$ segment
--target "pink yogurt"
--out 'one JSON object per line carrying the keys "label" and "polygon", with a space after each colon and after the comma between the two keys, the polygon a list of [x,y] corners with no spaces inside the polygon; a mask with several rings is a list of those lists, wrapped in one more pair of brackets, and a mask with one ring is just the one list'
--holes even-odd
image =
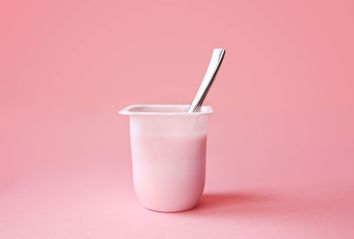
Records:
{"label": "pink yogurt", "polygon": [[130,128],[131,148],[134,188],[136,192],[139,202],[146,208],[157,211],[170,212],[182,211],[190,209],[197,205],[202,194],[205,182],[205,169],[207,137],[207,122],[208,114],[212,113],[211,107],[207,106],[202,106],[199,112],[191,113],[186,113],[188,105],[133,105],[119,112],[130,116]]}

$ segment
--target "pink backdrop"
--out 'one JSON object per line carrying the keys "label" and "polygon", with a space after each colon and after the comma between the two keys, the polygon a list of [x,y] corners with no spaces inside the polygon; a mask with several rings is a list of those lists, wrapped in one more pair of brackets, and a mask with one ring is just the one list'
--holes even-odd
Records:
{"label": "pink backdrop", "polygon": [[[115,1],[5,1],[0,4],[0,238],[237,238],[354,238],[354,232],[354,34],[354,4],[350,1],[189,1],[185,0]],[[200,82],[214,47],[224,47],[227,51],[225,60],[206,102],[214,107],[215,114],[210,118],[206,190],[200,206],[194,210],[175,214],[154,213],[138,206],[132,187],[127,118],[117,115],[118,110],[132,103],[190,103]]]}

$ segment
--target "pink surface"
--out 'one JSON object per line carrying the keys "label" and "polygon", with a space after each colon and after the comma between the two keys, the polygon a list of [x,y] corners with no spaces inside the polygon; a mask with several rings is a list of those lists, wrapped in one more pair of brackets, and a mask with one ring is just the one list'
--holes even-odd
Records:
{"label": "pink surface", "polygon": [[[253,238],[354,238],[354,227],[354,58],[353,3],[348,1],[204,1],[155,1],[1,1],[0,9],[0,238]],[[117,110],[131,103],[190,103],[207,66],[213,47],[224,47],[227,51],[222,68],[206,102],[214,107],[215,113],[210,120],[208,141],[207,178],[205,193],[200,206],[194,210],[182,213],[168,214],[151,212],[140,207],[136,200],[132,187],[127,119],[117,115]]]}

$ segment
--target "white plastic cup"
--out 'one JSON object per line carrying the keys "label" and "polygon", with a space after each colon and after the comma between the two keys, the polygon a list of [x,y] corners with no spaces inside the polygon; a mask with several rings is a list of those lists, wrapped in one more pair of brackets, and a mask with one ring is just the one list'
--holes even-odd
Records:
{"label": "white plastic cup", "polygon": [[130,136],[133,176],[134,188],[140,203],[143,207],[156,211],[171,212],[183,211],[193,208],[198,204],[204,188],[205,182],[206,149],[207,141],[207,123],[208,117],[213,111],[210,106],[202,106],[198,112],[191,113],[187,113],[188,105],[131,105],[120,111],[121,114],[130,116]]}

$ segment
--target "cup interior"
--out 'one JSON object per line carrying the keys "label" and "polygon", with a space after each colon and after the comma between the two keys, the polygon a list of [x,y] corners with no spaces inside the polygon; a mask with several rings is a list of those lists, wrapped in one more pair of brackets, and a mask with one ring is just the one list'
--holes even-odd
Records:
{"label": "cup interior", "polygon": [[197,112],[189,113],[188,112],[189,105],[162,105],[147,104],[143,105],[132,105],[125,108],[120,111],[119,113],[123,115],[192,115],[209,114],[213,112],[212,108],[209,106],[203,106],[199,108]]}

